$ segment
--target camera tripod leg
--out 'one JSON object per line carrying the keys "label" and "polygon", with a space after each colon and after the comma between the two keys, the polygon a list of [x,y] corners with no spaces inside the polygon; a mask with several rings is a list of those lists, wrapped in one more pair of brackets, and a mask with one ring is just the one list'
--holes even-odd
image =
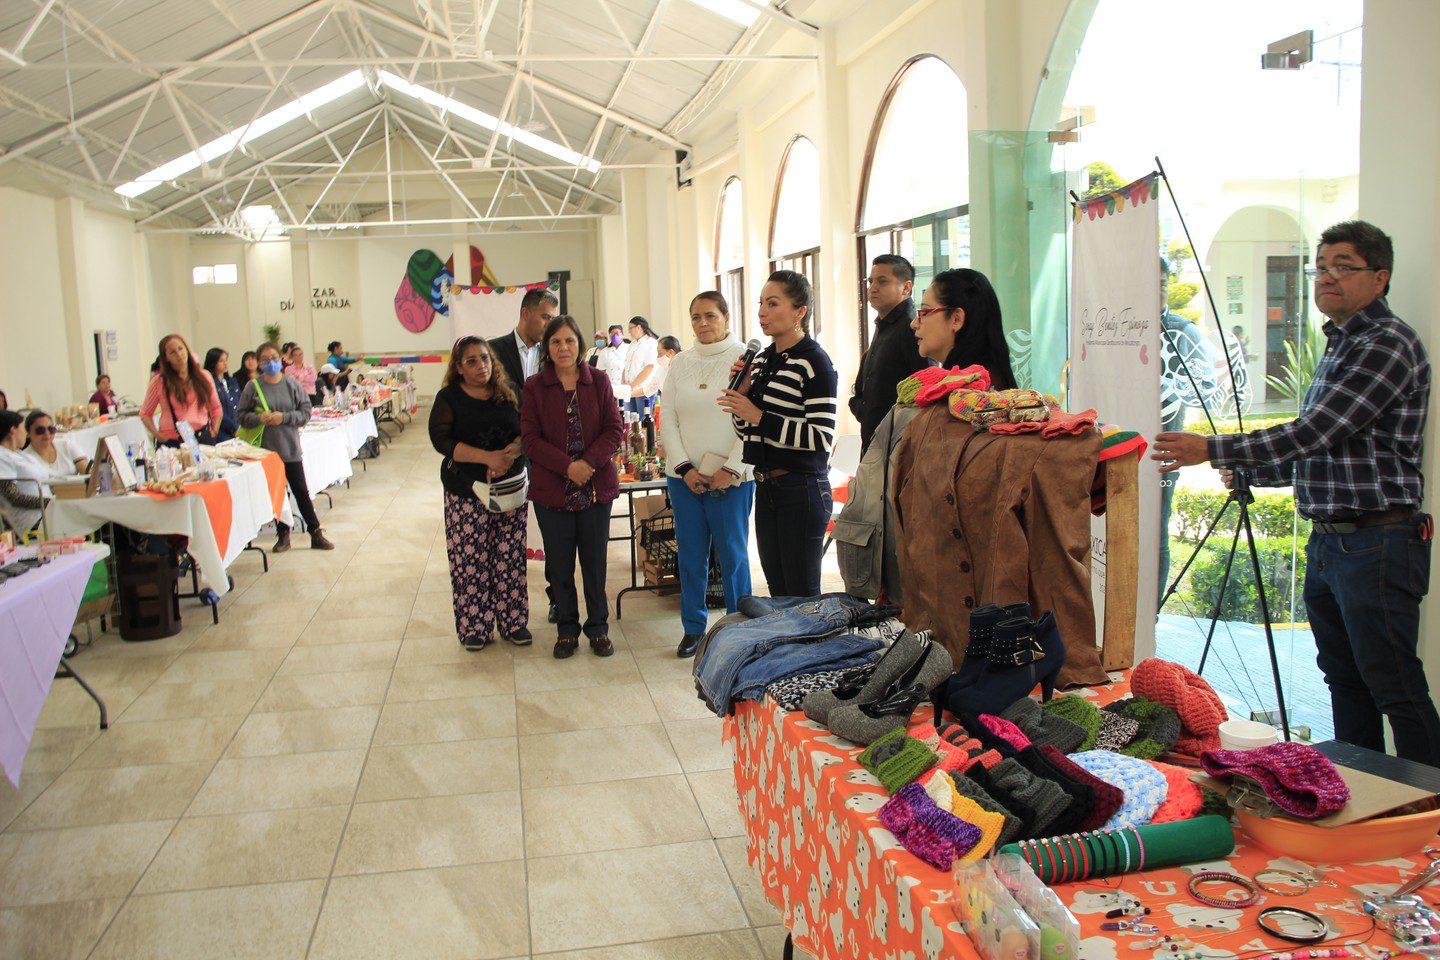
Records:
{"label": "camera tripod leg", "polygon": [[1287,710],[1285,702],[1268,601],[1248,510],[1242,502],[1240,519],[1245,529],[1253,572],[1256,579],[1257,590],[1271,666],[1277,705],[1280,714],[1283,737],[1288,742],[1291,738]]}
{"label": "camera tripod leg", "polygon": [[[1238,545],[1242,524],[1238,521],[1224,568],[1212,613],[1205,643],[1196,673],[1202,677],[1222,610],[1225,595],[1229,582]],[[1245,504],[1241,502],[1241,517],[1245,516]]]}
{"label": "camera tripod leg", "polygon": [[[1221,509],[1212,520],[1209,527],[1196,545],[1193,551],[1171,583],[1162,597],[1156,611],[1160,610],[1175,591],[1186,573],[1194,562],[1234,500],[1233,494],[1223,505]],[[1168,531],[1162,530],[1160,535],[1168,537]]]}

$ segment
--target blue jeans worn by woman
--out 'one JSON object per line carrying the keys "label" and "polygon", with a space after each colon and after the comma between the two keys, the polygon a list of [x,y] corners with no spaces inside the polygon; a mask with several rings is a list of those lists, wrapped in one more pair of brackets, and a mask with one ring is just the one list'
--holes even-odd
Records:
{"label": "blue jeans worn by woman", "polygon": [[729,626],[714,635],[701,660],[695,665],[695,676],[705,699],[718,714],[727,713],[737,691],[742,671],[755,661],[772,658],[785,677],[829,668],[836,659],[881,649],[883,642],[871,638],[847,636],[842,639],[854,643],[834,649],[826,642],[840,638],[853,628],[881,621],[893,614],[893,607],[856,606],[849,598],[825,597]]}
{"label": "blue jeans worn by woman", "polygon": [[722,491],[696,495],[681,479],[670,477],[666,482],[674,516],[681,586],[681,617],[684,633],[698,635],[705,632],[708,617],[706,603],[710,552],[712,543],[719,561],[727,613],[735,613],[740,598],[748,596],[752,591],[748,554],[748,534],[754,482],[739,483]]}
{"label": "blue jeans worn by woman", "polygon": [[1424,666],[1418,654],[1419,606],[1428,589],[1431,543],[1417,537],[1416,521],[1360,529],[1350,534],[1312,534],[1308,543],[1304,597],[1317,647],[1317,661],[1330,688],[1336,739],[1380,752],[1385,751],[1382,716],[1389,719],[1399,757],[1440,767],[1440,718],[1428,688]]}
{"label": "blue jeans worn by woman", "polygon": [[813,597],[820,593],[821,564],[825,533],[831,518],[832,494],[827,475],[792,472],[755,484],[755,524],[758,554],[771,596]]}

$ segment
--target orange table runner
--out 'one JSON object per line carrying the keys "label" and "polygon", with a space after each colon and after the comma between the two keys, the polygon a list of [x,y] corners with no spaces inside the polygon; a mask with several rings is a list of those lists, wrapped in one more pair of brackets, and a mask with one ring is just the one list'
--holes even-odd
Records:
{"label": "orange table runner", "polygon": [[[780,912],[797,945],[821,960],[934,960],[978,957],[956,914],[957,886],[952,872],[935,869],[903,849],[875,815],[888,798],[881,783],[855,761],[860,749],[796,712],[790,713],[768,700],[742,703],[725,724],[725,737],[735,748],[735,777],[748,839],[749,859],[769,900]],[[1141,900],[1161,934],[1192,939],[1203,960],[1227,960],[1301,948],[1262,933],[1254,920],[1259,908],[1220,909],[1203,906],[1190,899],[1184,886],[1191,872],[1201,869],[1227,869],[1249,877],[1283,859],[1242,839],[1227,860],[1055,887],[1057,893],[1082,924],[1082,960],[1157,960],[1175,955],[1165,948],[1144,945],[1151,937],[1099,929],[1121,893]],[[1336,945],[1353,940],[1355,955],[1376,960],[1394,943],[1359,911],[1353,886],[1370,893],[1392,890],[1429,861],[1417,851],[1415,856],[1377,863],[1340,865],[1326,871],[1326,884],[1295,896],[1267,895],[1264,906],[1297,906],[1331,918]],[[1127,681],[1079,692],[1101,705],[1129,694]],[[1430,903],[1440,902],[1440,886],[1422,891]],[[931,717],[924,707],[914,717],[916,726]]]}
{"label": "orange table runner", "polygon": [[[227,554],[232,528],[234,503],[232,489],[225,477],[217,480],[185,483],[181,494],[169,495],[149,490],[140,490],[145,495],[156,500],[164,500],[183,494],[196,495],[204,501],[218,551],[222,557]],[[275,516],[280,516],[286,495],[286,480],[283,461],[275,452],[267,452],[266,456],[259,461],[266,474],[266,480]]]}

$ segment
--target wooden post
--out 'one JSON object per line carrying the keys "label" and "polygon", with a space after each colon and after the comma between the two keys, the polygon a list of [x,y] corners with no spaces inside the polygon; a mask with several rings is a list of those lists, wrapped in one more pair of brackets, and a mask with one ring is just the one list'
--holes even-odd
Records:
{"label": "wooden post", "polygon": [[1107,672],[1133,667],[1138,603],[1139,547],[1139,453],[1133,452],[1106,462],[1106,563],[1105,610],[1102,637],[1102,666]]}

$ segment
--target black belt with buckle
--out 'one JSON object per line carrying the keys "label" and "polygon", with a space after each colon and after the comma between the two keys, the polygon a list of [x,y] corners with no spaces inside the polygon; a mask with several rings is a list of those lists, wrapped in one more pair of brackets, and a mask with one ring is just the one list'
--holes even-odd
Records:
{"label": "black belt with buckle", "polygon": [[757,482],[766,482],[772,479],[789,474],[791,471],[785,468],[777,468],[769,470],[754,470],[754,477]]}
{"label": "black belt with buckle", "polygon": [[1416,515],[1416,509],[1412,507],[1405,507],[1363,514],[1346,521],[1329,522],[1316,520],[1312,521],[1312,531],[1322,534],[1352,534],[1361,529],[1400,523],[1411,521]]}

